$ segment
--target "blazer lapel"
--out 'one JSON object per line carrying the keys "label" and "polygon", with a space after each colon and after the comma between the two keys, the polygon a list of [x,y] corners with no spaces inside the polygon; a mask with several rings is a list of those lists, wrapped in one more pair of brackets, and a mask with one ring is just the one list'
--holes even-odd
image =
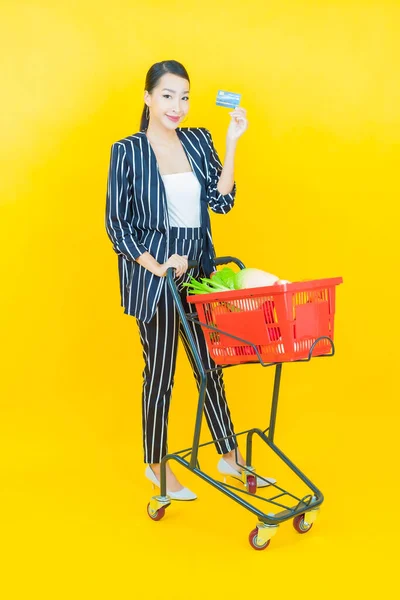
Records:
{"label": "blazer lapel", "polygon": [[[153,176],[148,175],[150,179],[151,192],[149,196],[148,201],[153,210],[160,216],[160,224],[163,223],[167,231],[169,227],[168,218],[168,213],[165,188],[159,169],[157,159],[153,149],[149,141],[145,132],[141,132],[142,138],[142,145],[143,143],[142,152],[147,156],[148,162],[148,167],[152,172]],[[156,176],[154,179],[154,172]]]}
{"label": "blazer lapel", "polygon": [[197,140],[193,141],[179,128],[177,128],[177,134],[187,155],[189,161],[191,165],[193,171],[196,176],[197,177],[202,188],[205,186],[205,175],[203,167],[203,157],[201,153],[200,149],[196,144]]}

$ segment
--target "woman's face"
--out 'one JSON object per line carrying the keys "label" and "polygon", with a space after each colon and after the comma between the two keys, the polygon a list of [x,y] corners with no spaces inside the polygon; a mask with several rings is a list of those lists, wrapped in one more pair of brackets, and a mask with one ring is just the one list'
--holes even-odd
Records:
{"label": "woman's face", "polygon": [[154,123],[155,120],[161,125],[171,130],[176,128],[186,116],[189,110],[189,82],[185,79],[175,75],[167,73],[161,77],[158,84],[151,93],[145,92],[145,103],[149,106],[150,114],[150,120]]}

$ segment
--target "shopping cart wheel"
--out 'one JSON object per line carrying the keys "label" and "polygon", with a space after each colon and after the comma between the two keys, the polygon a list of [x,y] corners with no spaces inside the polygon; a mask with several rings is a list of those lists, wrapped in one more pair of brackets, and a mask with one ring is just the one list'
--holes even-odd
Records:
{"label": "shopping cart wheel", "polygon": [[269,539],[268,541],[261,545],[257,543],[258,529],[259,528],[256,528],[250,532],[249,537],[249,542],[253,549],[258,550],[262,550],[266,549],[269,545],[271,540]]}
{"label": "shopping cart wheel", "polygon": [[256,494],[257,488],[257,481],[255,476],[253,475],[249,475],[247,476],[246,485],[247,491],[252,494]]}
{"label": "shopping cart wheel", "polygon": [[304,521],[305,519],[305,514],[303,514],[296,516],[293,520],[293,525],[296,531],[301,534],[307,533],[312,528],[312,524],[308,524],[306,525]]}
{"label": "shopping cart wheel", "polygon": [[160,520],[164,517],[165,513],[165,507],[162,507],[155,511],[151,511],[150,506],[150,501],[147,506],[147,512],[149,517],[154,521],[158,521]]}

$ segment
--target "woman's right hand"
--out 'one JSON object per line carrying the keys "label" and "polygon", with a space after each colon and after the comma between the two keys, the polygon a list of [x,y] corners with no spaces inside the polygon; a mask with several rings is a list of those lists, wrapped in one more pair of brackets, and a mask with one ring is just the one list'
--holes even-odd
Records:
{"label": "woman's right hand", "polygon": [[164,264],[160,265],[159,272],[159,276],[161,277],[165,276],[168,269],[172,267],[175,268],[175,277],[179,277],[187,271],[188,267],[188,259],[187,255],[181,256],[177,254],[173,254]]}

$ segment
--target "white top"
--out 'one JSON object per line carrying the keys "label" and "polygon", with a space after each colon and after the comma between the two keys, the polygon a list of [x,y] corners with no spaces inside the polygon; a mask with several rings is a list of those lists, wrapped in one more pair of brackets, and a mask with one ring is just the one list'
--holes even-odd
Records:
{"label": "white top", "polygon": [[196,175],[191,171],[185,172],[162,175],[163,182],[165,186],[170,225],[173,227],[201,227],[200,213],[200,207],[201,187]]}

